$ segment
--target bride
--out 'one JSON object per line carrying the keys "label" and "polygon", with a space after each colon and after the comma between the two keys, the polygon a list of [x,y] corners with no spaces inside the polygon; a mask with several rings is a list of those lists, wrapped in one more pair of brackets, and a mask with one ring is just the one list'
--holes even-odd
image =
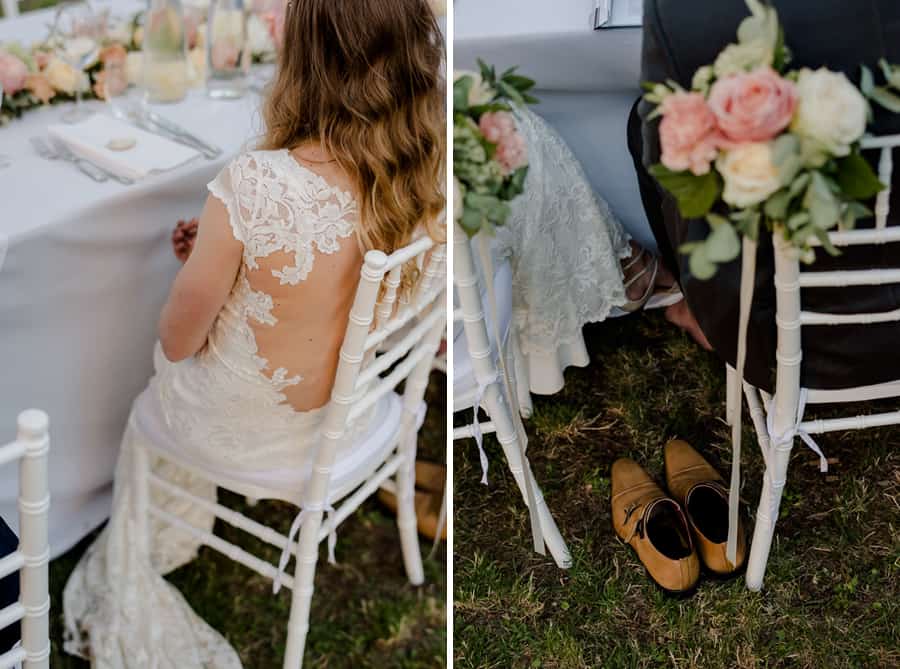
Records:
{"label": "bride", "polygon": [[[67,652],[89,658],[97,668],[151,667],[188,669],[241,667],[237,654],[224,638],[202,621],[162,575],[193,559],[199,546],[190,537],[171,528],[153,527],[150,556],[143,554],[135,535],[130,464],[134,448],[149,439],[177,443],[181,452],[213,469],[267,470],[309,467],[323,408],[329,398],[343,336],[365,252],[374,248],[390,253],[423,231],[441,240],[445,232],[439,223],[444,204],[441,186],[445,153],[443,38],[427,0],[292,0],[288,5],[277,74],[263,112],[267,132],[260,148],[236,157],[211,183],[194,248],[175,280],[160,320],[154,377],[134,404],[121,447],[111,521],[77,566],[64,591]],[[170,465],[156,464],[156,473],[191,489],[194,494],[213,500],[216,487]],[[155,501],[200,528],[211,530],[213,517],[190,505],[159,497]],[[415,279],[413,268],[405,268],[400,290],[409,291]],[[148,615],[149,631],[139,623]]]}

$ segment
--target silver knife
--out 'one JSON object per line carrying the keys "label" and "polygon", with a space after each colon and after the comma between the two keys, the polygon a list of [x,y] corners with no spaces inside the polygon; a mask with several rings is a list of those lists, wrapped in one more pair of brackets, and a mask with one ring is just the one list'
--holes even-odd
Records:
{"label": "silver knife", "polygon": [[222,149],[206,142],[174,122],[152,111],[146,110],[146,117],[150,122],[169,132],[195,144],[208,158],[218,157],[223,153]]}

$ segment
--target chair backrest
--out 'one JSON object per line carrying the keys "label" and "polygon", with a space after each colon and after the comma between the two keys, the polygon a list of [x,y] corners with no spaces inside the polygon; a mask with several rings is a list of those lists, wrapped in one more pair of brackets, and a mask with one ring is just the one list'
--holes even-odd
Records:
{"label": "chair backrest", "polygon": [[21,621],[22,645],[0,657],[0,669],[6,669],[22,662],[24,669],[44,669],[49,666],[50,649],[49,634],[49,611],[50,605],[48,579],[49,550],[48,529],[49,508],[48,459],[49,443],[47,415],[42,411],[28,410],[19,415],[17,439],[0,448],[0,465],[19,460],[19,531],[20,541],[18,550],[0,560],[0,578],[18,571],[20,576],[20,598],[18,602],[0,610],[0,629]]}
{"label": "chair backrest", "polygon": [[[407,433],[417,419],[432,363],[446,329],[446,246],[424,236],[388,256],[380,251],[370,251],[365,256],[359,283],[342,346],[330,402],[326,407],[322,436],[304,503],[313,509],[325,503],[335,455],[351,424],[383,397],[404,383],[401,434]],[[415,263],[419,270],[419,279],[411,295],[401,298],[398,293],[403,267],[408,263]]]}
{"label": "chair backrest", "polygon": [[[838,314],[803,311],[801,304],[801,288],[840,287],[900,283],[900,262],[897,269],[863,269],[801,272],[797,254],[777,231],[773,236],[775,255],[776,318],[778,339],[776,385],[776,398],[788,401],[776,401],[775,427],[791,425],[796,419],[796,408],[799,401],[800,369],[802,358],[801,329],[805,326],[861,325],[900,321],[900,309],[881,313],[844,313]],[[836,247],[885,244],[900,241],[900,226],[887,226],[893,165],[892,150],[900,144],[900,135],[864,138],[862,145],[863,149],[880,149],[879,178],[888,187],[877,195],[875,210],[875,227],[846,231],[837,230],[828,233],[829,240]],[[896,382],[845,390],[808,390],[807,403],[843,402],[900,396],[900,379]],[[815,240],[812,245],[820,246],[822,242]]]}
{"label": "chair backrest", "polygon": [[3,18],[10,18],[18,16],[20,12],[19,9],[19,0],[2,0]]}

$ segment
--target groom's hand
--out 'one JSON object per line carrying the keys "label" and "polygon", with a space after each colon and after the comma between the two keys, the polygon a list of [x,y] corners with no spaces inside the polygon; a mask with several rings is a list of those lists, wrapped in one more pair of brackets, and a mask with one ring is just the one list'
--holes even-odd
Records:
{"label": "groom's hand", "polygon": [[196,238],[199,222],[197,218],[193,218],[188,221],[179,220],[172,234],[172,243],[175,256],[184,264],[190,255]]}

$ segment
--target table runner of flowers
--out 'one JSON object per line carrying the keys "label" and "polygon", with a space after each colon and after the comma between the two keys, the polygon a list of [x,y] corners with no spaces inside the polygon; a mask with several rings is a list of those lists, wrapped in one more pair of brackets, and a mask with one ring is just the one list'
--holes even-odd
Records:
{"label": "table runner of flowers", "polygon": [[[13,42],[0,44],[0,86],[4,92],[0,115],[0,127],[28,111],[49,104],[74,100],[76,92],[80,89],[85,99],[104,99],[107,89],[114,94],[140,82],[141,73],[143,33],[143,11],[127,19],[106,18],[105,33],[97,58],[80,72],[57,54],[66,45],[54,43],[52,36],[29,45]],[[283,34],[284,8],[267,1],[254,3],[247,18],[247,42],[255,63],[273,62]],[[206,57],[206,9],[189,7],[185,11],[184,26],[188,52],[188,75],[193,86],[201,86],[205,81]]]}

